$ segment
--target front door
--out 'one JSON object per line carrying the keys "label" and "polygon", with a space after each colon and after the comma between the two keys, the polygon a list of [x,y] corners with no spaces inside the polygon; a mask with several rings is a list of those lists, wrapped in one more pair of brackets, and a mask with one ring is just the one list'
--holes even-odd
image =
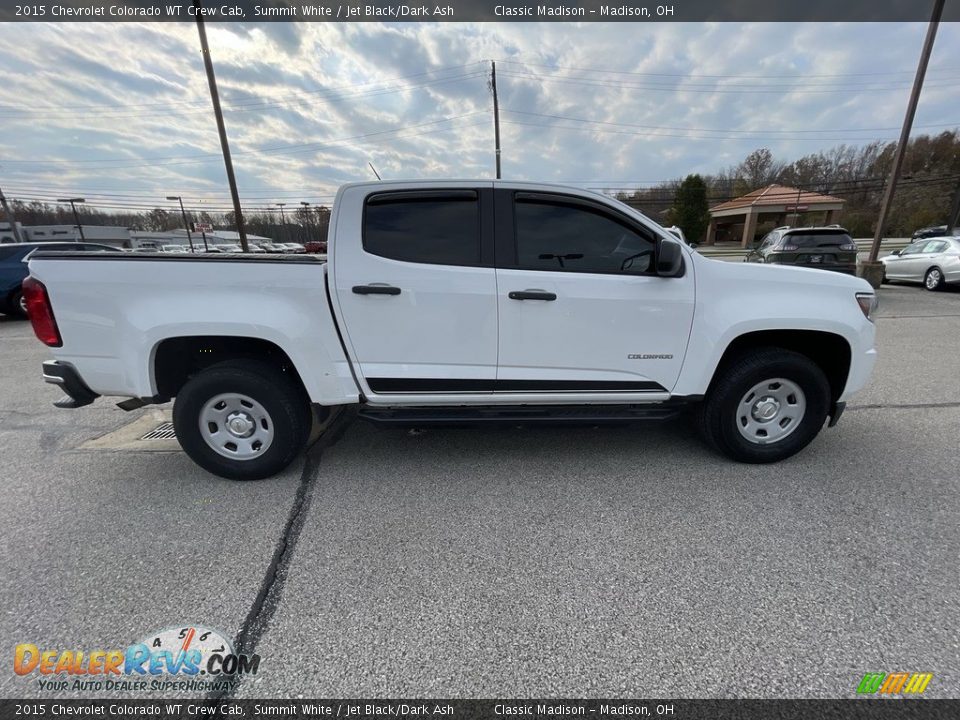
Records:
{"label": "front door", "polygon": [[[673,388],[682,365],[694,313],[694,279],[689,269],[679,278],[658,277],[653,273],[657,236],[633,218],[602,203],[562,194],[499,191],[497,201],[497,274],[500,339],[497,392],[665,392]],[[500,221],[508,213],[513,215],[513,223]],[[514,236],[505,242],[503,232]]]}
{"label": "front door", "polygon": [[492,189],[466,184],[460,189],[382,191],[365,197],[360,193],[345,194],[343,212],[346,217],[363,218],[362,225],[337,230],[333,275],[343,334],[354,361],[358,363],[368,393],[491,393],[495,379],[497,355],[496,281],[492,255]]}
{"label": "front door", "polygon": [[924,239],[910,244],[902,250],[898,256],[889,256],[885,264],[885,275],[891,279],[917,279],[922,260],[921,253],[928,241]]}

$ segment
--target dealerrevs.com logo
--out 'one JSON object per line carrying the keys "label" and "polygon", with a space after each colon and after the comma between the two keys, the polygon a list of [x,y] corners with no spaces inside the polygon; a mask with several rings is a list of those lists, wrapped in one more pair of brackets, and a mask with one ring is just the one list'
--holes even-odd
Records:
{"label": "dealerrevs.com logo", "polygon": [[866,673],[857,688],[857,694],[902,695],[919,695],[923,693],[933,678],[933,673],[919,673],[896,672],[892,673]]}
{"label": "dealerrevs.com logo", "polygon": [[124,649],[47,649],[28,642],[17,645],[14,654],[14,671],[18,676],[36,678],[39,689],[47,691],[193,691],[206,692],[230,688],[242,676],[259,672],[260,655],[236,654],[231,643],[221,632],[200,626],[187,626],[166,629],[148,636]]}

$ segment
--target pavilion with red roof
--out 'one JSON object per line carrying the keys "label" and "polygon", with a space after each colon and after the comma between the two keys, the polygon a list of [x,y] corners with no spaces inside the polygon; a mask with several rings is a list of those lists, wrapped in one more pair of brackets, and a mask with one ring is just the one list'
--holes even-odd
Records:
{"label": "pavilion with red roof", "polygon": [[720,204],[710,208],[710,219],[705,241],[706,246],[716,243],[718,229],[728,236],[742,225],[741,247],[749,247],[753,243],[760,217],[773,215],[775,226],[786,225],[788,217],[792,217],[795,225],[801,214],[824,213],[822,225],[833,225],[846,200],[828,195],[775,184],[771,184],[740,197]]}

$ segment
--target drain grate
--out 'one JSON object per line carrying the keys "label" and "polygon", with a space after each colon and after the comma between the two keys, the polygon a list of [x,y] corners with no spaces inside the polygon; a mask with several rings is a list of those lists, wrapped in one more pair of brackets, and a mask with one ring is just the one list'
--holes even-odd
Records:
{"label": "drain grate", "polygon": [[141,437],[140,440],[151,440],[172,439],[176,438],[174,427],[172,422],[164,422],[152,430]]}

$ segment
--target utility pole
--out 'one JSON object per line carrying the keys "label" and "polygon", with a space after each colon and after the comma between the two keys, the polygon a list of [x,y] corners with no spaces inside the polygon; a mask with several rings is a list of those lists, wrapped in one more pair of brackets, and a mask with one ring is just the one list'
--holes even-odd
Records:
{"label": "utility pole", "polygon": [[221,107],[213,65],[204,25],[201,0],[191,0],[196,14],[196,20],[211,98],[217,123],[220,142],[222,150],[228,182],[230,187],[237,229],[241,246],[244,253],[249,251],[242,211]]}
{"label": "utility pole", "polygon": [[934,0],[934,6],[917,69],[897,148],[894,156],[889,178],[881,203],[880,212],[868,261],[865,265],[865,275],[874,287],[879,287],[882,276],[882,266],[878,267],[878,256],[881,242],[885,230],[887,218],[895,192],[904,157],[930,56],[944,6],[945,0]]}
{"label": "utility pole", "polygon": [[954,195],[947,223],[946,235],[950,235],[953,233],[953,229],[960,225],[960,186],[959,184],[954,194]]}
{"label": "utility pole", "polygon": [[16,221],[14,214],[8,205],[7,199],[0,188],[0,204],[11,226],[11,228],[14,238],[17,243],[22,243],[23,239]]}
{"label": "utility pole", "polygon": [[284,212],[283,208],[288,203],[275,203],[280,209],[282,229],[282,233],[285,239],[285,242],[289,242],[289,235],[287,231],[286,226]]}
{"label": "utility pole", "polygon": [[306,230],[307,228],[306,237],[309,239],[311,227],[313,225],[312,216],[310,209],[311,204],[307,201],[300,201],[300,203],[303,208],[303,220],[306,224]]}
{"label": "utility pole", "polygon": [[186,230],[191,253],[195,252],[194,246],[192,240],[192,236],[181,196],[168,196],[165,198],[169,201],[175,200],[179,201],[181,211]]}
{"label": "utility pole", "polygon": [[501,159],[500,128],[499,109],[496,76],[496,66],[495,61],[491,61],[492,69],[491,80],[492,94],[493,92],[494,112],[495,144],[496,172],[496,179],[501,179]]}
{"label": "utility pole", "polygon": [[85,198],[66,198],[57,200],[58,203],[70,203],[79,233],[81,241],[85,240],[85,238],[79,216],[78,212],[76,208],[76,203],[85,203]]}

